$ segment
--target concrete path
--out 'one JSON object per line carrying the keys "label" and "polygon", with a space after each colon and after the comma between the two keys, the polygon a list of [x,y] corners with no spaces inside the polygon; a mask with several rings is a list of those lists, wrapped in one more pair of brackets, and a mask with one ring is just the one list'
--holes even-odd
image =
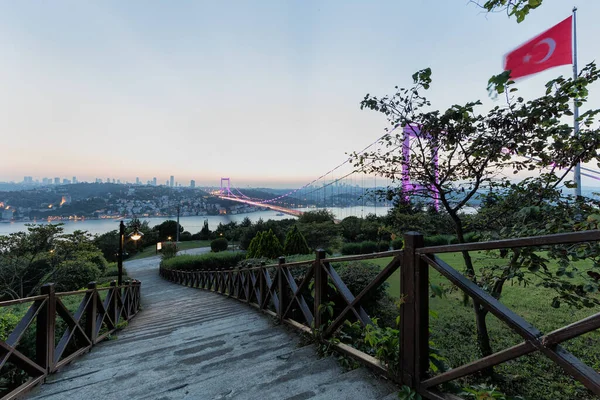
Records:
{"label": "concrete path", "polygon": [[[395,387],[364,369],[344,372],[333,358],[318,359],[313,345],[303,346],[298,334],[283,326],[275,326],[269,318],[246,305],[220,295],[167,282],[158,277],[158,256],[125,263],[129,275],[142,281],[142,310],[118,336],[116,340],[105,341],[58,373],[50,376],[45,384],[37,388],[29,395],[28,399],[159,399],[208,399],[215,400],[238,399],[393,399]],[[207,250],[194,249],[194,253]]]}

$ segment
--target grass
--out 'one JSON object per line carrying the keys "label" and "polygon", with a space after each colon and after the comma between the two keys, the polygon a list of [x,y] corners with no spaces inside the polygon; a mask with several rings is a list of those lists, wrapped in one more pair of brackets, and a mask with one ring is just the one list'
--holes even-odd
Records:
{"label": "grass", "polygon": [[[210,247],[211,240],[193,240],[191,241],[183,241],[179,243],[178,248],[180,250],[184,250],[205,247]],[[156,246],[152,245],[144,248],[144,249],[136,254],[132,257],[126,260],[136,260],[145,258],[157,255],[156,252]]]}
{"label": "grass", "polygon": [[[443,298],[436,297],[430,298],[430,308],[436,312],[438,318],[431,318],[430,323],[432,340],[447,360],[447,364],[453,368],[481,358],[478,347],[472,304],[464,305],[462,292],[456,288],[440,274],[430,268],[430,281],[449,290],[448,294]],[[495,371],[499,377],[493,382],[505,393],[515,395],[519,394],[530,400],[568,400],[577,399],[586,400],[596,398],[578,383],[564,373],[562,369],[540,353],[536,352],[496,367]],[[543,332],[546,333],[597,313],[598,309],[577,309],[562,305],[557,309],[550,307],[556,292],[533,284],[525,287],[514,282],[506,282],[500,299],[502,303]],[[581,337],[565,342],[563,346],[595,370],[600,370],[600,331],[594,331]],[[522,343],[522,338],[516,334],[504,323],[488,313],[487,321],[494,352]],[[440,255],[443,260],[459,271],[464,271],[464,263],[460,252]],[[388,289],[389,294],[395,297],[400,296],[400,273],[398,269],[387,281],[390,285]],[[493,263],[494,259],[481,252],[473,252],[474,266]],[[383,268],[390,262],[392,258],[369,260]],[[474,383],[478,378],[470,377],[467,382]],[[574,264],[581,266],[586,262],[579,262]],[[556,268],[556,265],[550,264],[550,268]]]}

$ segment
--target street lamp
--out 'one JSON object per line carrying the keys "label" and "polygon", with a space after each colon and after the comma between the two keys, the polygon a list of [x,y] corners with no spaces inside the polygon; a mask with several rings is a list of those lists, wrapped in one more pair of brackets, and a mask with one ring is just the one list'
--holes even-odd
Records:
{"label": "street lamp", "polygon": [[[124,246],[126,242],[125,233],[125,225],[123,221],[120,221],[119,249],[117,257],[118,275],[118,286],[122,286],[123,266],[123,260]],[[134,226],[134,231],[130,234],[126,236],[131,240],[136,241],[142,238],[143,233],[139,232],[137,226]]]}

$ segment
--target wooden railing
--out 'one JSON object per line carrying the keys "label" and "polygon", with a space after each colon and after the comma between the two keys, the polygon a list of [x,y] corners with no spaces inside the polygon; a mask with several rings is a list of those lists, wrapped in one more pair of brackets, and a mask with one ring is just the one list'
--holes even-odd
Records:
{"label": "wooden railing", "polygon": [[[409,386],[428,399],[457,399],[457,397],[439,392],[436,388],[441,384],[482,371],[499,364],[539,350],[596,395],[600,395],[600,375],[558,344],[600,328],[600,313],[545,335],[462,274],[434,254],[442,253],[568,244],[600,240],[600,231],[582,232],[476,243],[429,247],[424,247],[422,235],[412,232],[404,234],[404,250],[345,257],[325,258],[325,251],[318,251],[314,260],[287,263],[281,257],[278,264],[229,269],[184,271],[160,268],[160,274],[163,278],[182,285],[213,291],[249,304],[306,333],[318,332],[321,340],[329,339],[346,319],[358,320],[364,326],[371,323],[370,317],[360,304],[365,295],[385,282],[396,270],[400,268],[400,292],[403,300],[400,309],[399,370],[394,378],[400,383]],[[430,266],[507,325],[524,339],[523,343],[432,377],[429,373],[429,270]],[[353,294],[339,276],[332,263],[374,259],[393,256],[392,261],[357,295]],[[345,344],[339,343],[331,346],[378,371],[388,373],[386,367],[377,359]],[[325,322],[322,307],[334,290],[328,283],[332,284],[345,303],[333,320]],[[304,268],[303,280],[297,285],[291,270]],[[312,284],[313,295],[308,298],[304,295]]]}
{"label": "wooden railing", "polygon": [[[124,322],[135,316],[140,308],[141,282],[131,280],[118,288],[114,280],[108,288],[97,288],[95,282],[90,283],[87,290],[56,293],[54,284],[47,284],[41,287],[41,295],[9,301],[0,302],[0,309],[12,306],[31,304],[15,327],[5,340],[0,340],[0,369],[6,374],[26,375],[26,379],[12,387],[8,386],[1,394],[2,399],[12,399],[18,397],[43,381],[46,377],[82,354],[90,350],[94,345],[108,337],[112,333]],[[24,353],[17,349],[30,330],[34,330],[33,337],[36,349],[25,349]],[[83,296],[73,313],[68,308],[68,298]],[[12,371],[6,371],[7,362],[11,365]]]}

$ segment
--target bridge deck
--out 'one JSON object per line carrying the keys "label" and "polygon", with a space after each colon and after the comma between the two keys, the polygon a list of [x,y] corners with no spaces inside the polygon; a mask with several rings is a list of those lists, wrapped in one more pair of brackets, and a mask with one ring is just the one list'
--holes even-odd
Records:
{"label": "bridge deck", "polygon": [[127,263],[129,274],[142,281],[142,298],[143,310],[116,339],[104,342],[57,374],[50,376],[47,383],[30,393],[29,399],[215,399],[295,399],[366,399],[395,398],[394,386],[363,369],[344,373],[333,358],[318,359],[313,346],[302,346],[299,335],[282,326],[274,326],[270,318],[234,300],[218,295],[169,283],[158,277],[157,269],[158,259],[154,257]]}

